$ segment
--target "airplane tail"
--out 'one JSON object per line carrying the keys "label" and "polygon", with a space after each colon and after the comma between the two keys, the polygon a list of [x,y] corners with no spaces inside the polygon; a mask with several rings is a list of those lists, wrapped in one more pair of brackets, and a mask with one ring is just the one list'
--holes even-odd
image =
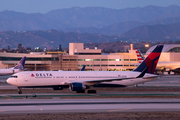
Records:
{"label": "airplane tail", "polygon": [[148,69],[146,73],[154,74],[155,69],[157,65],[159,58],[163,48],[163,45],[157,45],[156,47],[145,59],[135,70],[132,71],[136,71],[141,72],[147,67],[148,67]]}
{"label": "airplane tail", "polygon": [[140,51],[139,49],[135,48],[137,57],[140,64],[141,63],[142,63],[145,58],[144,57]]}
{"label": "airplane tail", "polygon": [[27,57],[23,57],[19,62],[14,68],[14,69],[18,69],[22,70],[24,67],[25,62],[26,58]]}

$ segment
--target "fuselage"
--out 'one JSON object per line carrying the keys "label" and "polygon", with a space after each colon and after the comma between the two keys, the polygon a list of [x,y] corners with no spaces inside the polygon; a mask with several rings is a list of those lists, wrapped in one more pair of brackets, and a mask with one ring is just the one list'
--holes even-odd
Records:
{"label": "fuselage", "polygon": [[0,76],[11,75],[20,71],[19,69],[13,69],[9,68],[11,69],[0,69]]}
{"label": "fuselage", "polygon": [[[65,85],[66,85],[69,83],[77,82],[80,83],[84,83],[84,80],[86,83],[84,84],[92,85],[102,83],[104,82],[92,82],[88,83],[88,81],[92,81],[97,80],[95,81],[102,80],[113,80],[113,81],[120,78],[126,78],[137,77],[140,73],[141,72],[123,71],[25,71],[27,72],[23,72],[17,73],[11,76],[7,81],[8,83],[18,87],[27,87],[46,86]],[[134,79],[130,79],[126,80],[118,81],[118,84],[122,84],[127,86],[130,85],[141,83],[143,83],[147,81],[149,81],[149,79],[142,79],[145,78],[152,77],[156,77],[156,75],[148,74],[146,73],[143,78]],[[110,83],[111,81],[107,82]]]}
{"label": "fuselage", "polygon": [[158,62],[156,69],[157,68],[158,69],[163,67],[167,69],[172,70],[179,68],[180,68],[180,62],[176,61],[172,61],[174,62]]}

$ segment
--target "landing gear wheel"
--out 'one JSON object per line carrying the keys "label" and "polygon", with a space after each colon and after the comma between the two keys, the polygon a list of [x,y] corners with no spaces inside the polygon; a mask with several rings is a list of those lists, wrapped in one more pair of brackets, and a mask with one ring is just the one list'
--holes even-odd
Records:
{"label": "landing gear wheel", "polygon": [[96,93],[96,90],[88,90],[87,93]]}
{"label": "landing gear wheel", "polygon": [[85,93],[85,90],[80,90],[82,91],[75,91],[78,93]]}
{"label": "landing gear wheel", "polygon": [[18,93],[21,94],[22,94],[21,88],[18,88]]}

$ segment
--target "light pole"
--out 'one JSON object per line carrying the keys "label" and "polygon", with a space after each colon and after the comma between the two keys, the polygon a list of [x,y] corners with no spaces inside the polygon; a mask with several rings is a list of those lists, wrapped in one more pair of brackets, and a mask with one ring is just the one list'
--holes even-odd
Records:
{"label": "light pole", "polygon": [[145,44],[146,51],[146,53],[149,47],[149,44]]}

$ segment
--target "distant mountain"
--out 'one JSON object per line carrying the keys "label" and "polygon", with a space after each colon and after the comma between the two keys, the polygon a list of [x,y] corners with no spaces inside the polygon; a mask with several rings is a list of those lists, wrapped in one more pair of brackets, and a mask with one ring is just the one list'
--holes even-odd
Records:
{"label": "distant mountain", "polygon": [[0,32],[0,48],[6,48],[9,46],[12,48],[17,48],[17,45],[20,43],[26,47],[32,47],[30,48],[38,47],[43,48],[48,47],[55,48],[59,46],[61,44],[63,48],[64,48],[68,47],[70,42],[91,43],[105,43],[114,42],[116,41],[123,42],[138,43],[143,41],[148,42],[153,42],[168,41],[170,40],[175,41],[180,40],[180,22],[178,23],[166,25],[146,25],[138,27],[126,32],[120,36],[110,35],[93,34],[87,33],[81,33],[69,32],[67,33],[55,30],[48,30],[28,31],[20,32],[14,31],[10,31]]}
{"label": "distant mountain", "polygon": [[17,48],[17,45],[20,43],[27,48],[28,47],[34,48],[35,47],[45,48],[46,47],[50,47],[54,49],[60,45],[61,43],[62,47],[63,48],[64,48],[68,47],[70,42],[73,42],[78,43],[76,42],[84,43],[88,43],[97,42],[101,43],[106,42],[111,42],[123,40],[118,36],[109,36],[97,34],[92,34],[86,33],[80,34],[72,32],[70,32],[66,33],[54,30],[39,30],[37,31],[26,31],[22,32],[10,31],[0,32],[0,48],[6,48],[9,46],[12,48]]}
{"label": "distant mountain", "polygon": [[180,16],[178,17],[167,18],[156,20],[157,21],[152,21],[145,24],[147,25],[164,25],[176,23],[180,22]]}
{"label": "distant mountain", "polygon": [[[136,8],[132,8],[118,9],[120,10],[98,7],[88,7],[84,8],[76,7],[65,9],[60,9],[51,11],[45,14],[35,13],[29,14],[11,11],[4,11],[0,12],[0,31],[9,31],[7,30],[16,31],[38,30],[42,30],[57,29],[55,30],[66,28],[86,28],[90,27],[90,31],[97,30],[94,28],[98,28],[103,34],[110,33],[106,30],[110,30],[115,31],[115,33],[111,32],[110,34],[118,34],[125,31],[117,30],[114,28],[109,27],[113,24],[117,25],[117,23],[121,24],[121,22],[136,21],[144,23],[147,23],[151,21],[155,21],[163,19],[171,18],[180,16],[180,7],[178,6],[173,5],[173,6],[164,7],[152,6],[147,6],[142,8],[138,7]],[[120,25],[122,27],[121,29],[126,29],[132,24],[127,25]],[[102,28],[105,27],[104,29],[100,29],[101,28]],[[123,28],[123,26],[127,27]]]}
{"label": "distant mountain", "polygon": [[173,5],[171,6],[165,7],[151,6],[147,6],[142,8],[136,7],[138,8],[128,8],[122,9],[116,10],[118,9],[113,9],[98,7],[87,7],[85,8],[75,7],[67,9],[60,9],[51,11],[45,14],[46,17],[55,19],[62,23],[68,27],[97,27],[97,28],[106,26],[114,23],[121,22],[134,21],[145,22],[154,21],[160,19],[176,17],[179,17],[180,15],[180,7],[178,6]]}
{"label": "distant mountain", "polygon": [[102,28],[97,28],[93,27],[87,28],[68,28],[60,29],[60,31],[69,32],[73,32],[86,33],[84,32],[88,33],[92,33],[90,34],[94,33],[106,35],[120,35],[127,31],[137,27],[140,26],[145,25],[145,23],[134,21],[130,21],[128,22],[120,22],[107,26],[106,26]]}
{"label": "distant mountain", "polygon": [[87,47],[96,47],[106,49],[111,49],[116,51],[120,50],[121,51],[125,50],[123,46],[121,50],[121,46],[130,44],[131,43],[136,44],[137,46],[142,42],[150,42],[152,43],[171,40],[174,41],[180,40],[180,23],[175,23],[177,24],[165,25],[151,25],[141,26],[133,29],[120,36],[110,35],[93,34],[85,33],[81,33],[69,32],[67,33],[55,30],[48,30],[28,31],[20,32],[14,31],[10,31],[0,32],[0,48],[7,48],[9,45],[11,49],[16,48],[19,43],[26,47],[25,48],[29,47],[34,48],[34,47],[47,48],[51,48],[55,49],[56,48],[61,44],[62,48],[67,48],[71,42],[78,43],[76,42],[83,43],[88,43]]}
{"label": "distant mountain", "polygon": [[[23,44],[26,47],[42,47],[40,48],[49,47],[54,48],[61,44],[63,48],[67,48],[70,42],[95,43],[106,43],[118,41],[119,42],[131,42],[135,43],[143,41],[152,41],[156,42],[160,41],[171,40],[175,41],[180,39],[180,7],[173,5],[174,6],[162,7],[152,6],[148,6],[141,8],[134,8],[118,9],[120,10],[98,7],[91,7],[83,8],[77,7],[66,9],[60,9],[51,11],[45,14],[35,13],[29,14],[11,11],[4,11],[0,12],[0,32],[0,48],[7,48],[8,45],[12,48],[16,48],[19,43]],[[58,30],[63,30],[63,32]]]}
{"label": "distant mountain", "polygon": [[178,23],[166,25],[147,25],[138,27],[126,32],[122,35],[124,38],[133,39],[137,39],[153,41],[157,40],[161,41],[168,40],[180,40],[180,22]]}
{"label": "distant mountain", "polygon": [[170,18],[160,19],[156,21],[151,21],[147,23],[140,22],[136,21],[120,22],[109,25],[102,28],[97,28],[93,27],[87,28],[68,28],[60,29],[60,31],[69,32],[78,32],[79,30],[79,33],[83,33],[85,32],[90,33],[94,33],[108,35],[120,35],[134,28],[145,25],[165,25],[169,24],[176,23],[180,22],[180,17],[172,17],[174,18]]}
{"label": "distant mountain", "polygon": [[[0,31],[19,31],[36,30],[49,30],[46,28],[51,28],[55,23],[58,27],[59,26],[61,25],[57,22],[51,19],[47,18],[43,15],[39,13],[28,14],[22,13],[11,11],[2,11],[4,12],[0,12]],[[55,28],[54,26],[53,28]],[[58,28],[57,26],[56,28]]]}

